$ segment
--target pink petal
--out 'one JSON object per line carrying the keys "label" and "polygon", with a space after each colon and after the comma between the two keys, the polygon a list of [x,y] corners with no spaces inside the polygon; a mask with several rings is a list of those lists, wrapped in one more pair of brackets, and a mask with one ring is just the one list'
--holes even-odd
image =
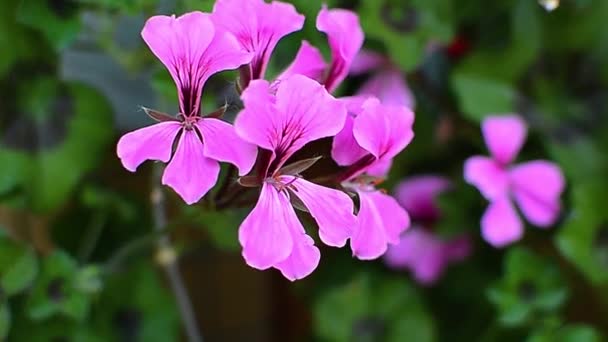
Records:
{"label": "pink petal", "polygon": [[275,265],[274,267],[280,270],[285,277],[291,281],[293,281],[304,278],[313,272],[318,265],[320,258],[320,253],[318,248],[314,246],[314,240],[306,234],[301,224],[297,227],[295,226],[291,226],[292,230],[293,248],[291,254],[284,260]]}
{"label": "pink petal", "polygon": [[148,19],[141,33],[144,40],[153,52],[168,69],[179,90],[181,112],[187,115],[197,114],[200,103],[200,97],[203,85],[209,76],[222,70],[233,69],[251,60],[251,55],[245,51],[241,50],[235,39],[225,32],[216,30],[208,14],[200,12],[190,12],[179,17],[171,16],[155,16]]}
{"label": "pink petal", "polygon": [[508,164],[514,160],[526,139],[527,131],[525,122],[518,115],[509,115],[505,116],[490,116],[485,119],[482,124],[482,129],[483,135],[489,150],[494,158],[500,163],[504,165]]}
{"label": "pink petal", "polygon": [[358,91],[357,94],[364,95],[372,95],[377,97],[383,104],[387,105],[404,106],[413,109],[415,105],[415,99],[404,78],[400,71],[398,69],[388,68],[374,75],[366,82],[362,86]]}
{"label": "pink petal", "polygon": [[264,183],[257,204],[242,223],[239,229],[239,241],[243,249],[242,253],[248,265],[257,269],[264,270],[286,259],[292,252],[294,245],[292,231],[299,231],[303,229],[295,213],[285,192],[279,192],[271,185]]}
{"label": "pink petal", "polygon": [[464,177],[466,182],[477,187],[484,197],[489,200],[492,200],[498,197],[503,197],[509,191],[509,181],[507,171],[499,164],[495,161],[487,157],[479,156],[474,156],[467,159],[464,166]]}
{"label": "pink petal", "polygon": [[316,23],[317,29],[327,34],[332,56],[332,60],[328,74],[324,83],[326,87],[330,92],[334,91],[347,75],[351,65],[356,55],[360,50],[364,40],[364,35],[359,22],[358,16],[352,11],[341,9],[336,9],[328,10],[325,5],[318,14]]}
{"label": "pink petal", "polygon": [[493,246],[498,248],[503,247],[520,239],[523,234],[523,228],[522,223],[509,198],[505,196],[493,200],[489,205],[481,220],[482,237]]}
{"label": "pink petal", "polygon": [[387,244],[397,244],[400,239],[400,235],[410,226],[410,220],[406,211],[397,203],[395,199],[382,193],[381,191],[376,190],[374,191],[358,191],[360,202],[360,207],[358,215],[358,223],[351,241],[351,247],[355,256],[363,260],[368,260],[377,258],[386,252],[387,248]]}
{"label": "pink petal", "polygon": [[393,163],[393,159],[378,159],[368,167],[365,171],[368,175],[377,177],[382,178],[387,177],[391,168]]}
{"label": "pink petal", "polygon": [[513,167],[509,172],[513,188],[514,196],[525,217],[532,223],[538,226],[543,227],[551,226],[558,218],[560,211],[560,198],[565,186],[565,180],[559,166],[550,162],[539,160],[528,162]]}
{"label": "pink petal", "polygon": [[293,192],[304,204],[319,226],[319,236],[326,245],[337,247],[342,247],[346,244],[346,240],[352,236],[353,228],[356,224],[356,218],[353,213],[354,211],[354,205],[352,199],[344,192],[314,184],[301,178],[294,180],[292,176],[285,176],[281,179],[286,183],[292,182],[292,185],[296,188]]}
{"label": "pink petal", "polygon": [[358,75],[366,73],[387,65],[389,62],[386,57],[374,51],[368,50],[363,49],[356,55],[352,62],[349,72],[352,75]]}
{"label": "pink petal", "polygon": [[363,105],[363,110],[357,117],[354,122],[353,133],[356,140],[360,146],[379,159],[392,159],[410,143],[414,136],[413,129],[414,114],[408,108],[401,106],[390,106],[381,104],[377,98],[369,98]]}
{"label": "pink petal", "polygon": [[117,147],[117,154],[125,168],[133,173],[140,164],[147,160],[158,160],[164,162],[168,162],[171,156],[173,143],[177,135],[181,128],[181,124],[177,122],[163,122],[130,132],[122,136],[118,142]]}
{"label": "pink petal", "polygon": [[293,5],[277,1],[269,3],[259,0],[218,0],[215,4],[212,15],[215,23],[236,36],[242,47],[248,51],[255,54],[251,63],[253,79],[259,79],[263,78],[270,57],[278,41],[285,36],[302,28],[305,17],[298,13]]}
{"label": "pink petal", "polygon": [[306,41],[302,41],[301,46],[292,62],[277,78],[278,81],[288,78],[293,75],[298,74],[306,76],[317,81],[321,81],[325,71],[326,65],[322,55],[319,50],[311,45]]}
{"label": "pink petal", "polygon": [[239,175],[245,175],[251,170],[255,162],[257,154],[257,147],[242,140],[236,133],[233,126],[226,122],[212,118],[204,118],[196,123],[204,142],[204,153],[206,157],[217,160],[231,163],[238,167],[239,171]]}
{"label": "pink petal", "polygon": [[194,130],[184,130],[179,141],[176,151],[171,161],[165,169],[162,179],[162,184],[167,185],[174,189],[182,198],[188,204],[192,204],[197,202],[216,184],[220,169],[217,161],[205,157],[203,151],[203,145]]}
{"label": "pink petal", "polygon": [[440,210],[436,202],[436,197],[442,192],[446,190],[450,187],[450,181],[444,177],[432,175],[423,175],[409,178],[397,185],[395,192],[395,197],[401,206],[406,209],[414,220],[422,220],[426,221],[439,219],[440,214]]}
{"label": "pink petal", "polygon": [[335,135],[343,128],[346,117],[346,112],[344,105],[331,96],[320,84],[302,75],[295,75],[280,82],[275,97],[268,94],[269,86],[267,81],[259,80],[253,81],[243,93],[242,97],[245,107],[238,116],[235,123],[237,134],[245,140],[266,149],[272,150],[280,158],[279,167],[295,152],[307,143],[321,138]]}
{"label": "pink petal", "polygon": [[343,129],[333,138],[331,154],[334,161],[341,166],[347,166],[353,164],[358,160],[369,153],[359,146],[353,135],[354,117],[348,114]]}

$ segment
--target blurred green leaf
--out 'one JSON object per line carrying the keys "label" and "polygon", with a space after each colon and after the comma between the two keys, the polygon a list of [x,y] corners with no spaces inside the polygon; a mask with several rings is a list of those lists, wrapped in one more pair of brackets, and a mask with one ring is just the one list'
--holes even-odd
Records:
{"label": "blurred green leaf", "polygon": [[8,304],[6,301],[1,301],[0,304],[0,339],[4,340],[7,336],[9,332],[11,325],[11,315]]}
{"label": "blurred green leaf", "polygon": [[593,284],[604,284],[608,283],[608,230],[608,213],[604,207],[605,191],[608,187],[608,183],[602,180],[598,180],[574,185],[572,190],[573,208],[565,223],[556,238],[557,245],[562,254],[578,268]]}
{"label": "blurred green leaf", "polygon": [[[35,253],[29,248],[23,247],[18,255],[14,255],[13,263],[6,268],[2,267],[1,273],[2,271],[1,287],[6,295],[10,296],[20,292],[26,288],[32,283],[38,272],[38,262]],[[4,249],[2,253],[7,253]]]}
{"label": "blurred green leaf", "polygon": [[602,340],[601,336],[597,330],[590,326],[580,324],[564,325],[556,329],[539,329],[540,331],[534,333],[526,340],[529,342],[598,342]]}
{"label": "blurred green leaf", "polygon": [[566,300],[568,291],[564,283],[557,265],[544,258],[537,256],[525,248],[520,247],[509,250],[505,260],[502,279],[487,290],[488,299],[495,305],[499,315],[499,321],[506,326],[520,326],[534,319],[540,319],[553,316]]}
{"label": "blurred green leaf", "polygon": [[234,210],[226,210],[222,211],[202,211],[197,214],[197,222],[203,226],[216,247],[231,251],[235,251],[239,250],[240,246],[238,242],[238,227],[244,218],[244,214],[242,211]]}
{"label": "blurred green leaf", "polygon": [[25,25],[40,31],[57,51],[65,48],[74,41],[80,29],[80,22],[77,12],[79,8],[70,2],[56,1],[32,0],[21,1],[17,13],[17,18],[18,22]]}
{"label": "blurred green leaf", "polygon": [[485,116],[489,114],[506,113],[513,112],[514,108],[516,94],[514,89],[507,83],[497,80],[484,78],[473,74],[457,73],[452,76],[452,85],[460,103],[460,107],[464,115],[471,120],[478,122],[482,121]]}
{"label": "blurred green leaf", "polygon": [[318,336],[331,341],[402,341],[406,340],[421,341],[434,341],[433,320],[426,310],[418,292],[412,287],[403,278],[389,277],[373,274],[360,273],[347,284],[328,290],[317,299],[314,308],[314,327]]}

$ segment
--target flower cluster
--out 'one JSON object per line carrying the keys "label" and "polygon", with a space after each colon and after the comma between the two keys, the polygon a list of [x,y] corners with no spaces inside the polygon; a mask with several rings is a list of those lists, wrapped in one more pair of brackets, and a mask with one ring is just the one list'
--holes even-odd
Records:
{"label": "flower cluster", "polygon": [[[240,186],[260,189],[257,202],[238,230],[246,264],[261,270],[275,267],[289,280],[301,279],[311,273],[319,264],[320,252],[298,218],[296,209],[307,212],[317,222],[319,239],[328,246],[343,247],[349,241],[355,256],[361,259],[372,259],[381,256],[390,244],[399,242],[400,235],[409,225],[409,215],[394,199],[375,187],[388,171],[393,157],[407,146],[413,137],[413,112],[401,104],[383,103],[373,96],[365,95],[349,98],[335,98],[331,94],[345,78],[363,43],[363,34],[356,15],[348,10],[321,8],[317,18],[317,28],[327,35],[332,54],[332,62],[326,63],[318,50],[304,40],[293,62],[273,80],[265,80],[266,70],[274,48],[282,37],[302,28],[305,19],[292,5],[279,2],[266,3],[262,0],[217,0],[212,13],[192,12],[179,17],[157,16],[149,18],[141,35],[152,51],[168,69],[176,84],[179,97],[179,114],[173,116],[151,110],[145,111],[159,123],[126,134],[118,142],[117,153],[126,169],[133,172],[145,160],[168,162],[161,183],[170,186],[188,205],[198,202],[217,182],[220,162],[227,162],[239,169]],[[205,115],[200,106],[204,82],[214,73],[237,68],[243,108],[233,124],[221,120],[221,111]],[[314,140],[333,138],[331,155],[343,169],[320,183],[301,175],[320,158],[300,158],[297,153]]]}
{"label": "flower cluster", "polygon": [[[166,163],[161,183],[170,187],[188,204],[195,204],[217,184],[221,162],[231,163],[241,176],[233,186],[251,194],[253,188],[258,199],[239,229],[239,239],[246,264],[261,270],[275,268],[291,281],[305,277],[317,267],[321,252],[298,217],[297,211],[308,213],[317,224],[319,240],[327,246],[344,247],[349,241],[354,257],[365,260],[375,259],[388,252],[386,260],[391,265],[411,268],[419,282],[430,283],[437,279],[446,264],[464,258],[469,252],[468,240],[442,241],[424,227],[430,216],[437,218],[430,200],[448,184],[442,179],[418,180],[420,187],[403,184],[396,199],[377,187],[388,174],[394,158],[413,140],[414,99],[399,71],[385,57],[361,50],[364,38],[357,15],[349,10],[321,8],[316,20],[316,28],[326,35],[331,52],[331,61],[327,63],[317,48],[303,41],[292,63],[274,78],[267,78],[266,71],[275,47],[283,37],[302,28],[305,19],[291,4],[258,0],[217,0],[211,13],[193,12],[178,16],[154,16],[143,27],[142,37],[156,57],[166,66],[176,85],[179,99],[179,113],[174,116],[147,109],[146,113],[159,123],[125,134],[118,142],[117,153],[126,169],[133,172],[147,159]],[[484,134],[494,158],[474,157],[467,161],[465,173],[468,181],[476,185],[491,202],[482,222],[484,238],[498,247],[519,238],[522,228],[510,202],[511,193],[531,222],[541,225],[553,223],[559,209],[558,200],[564,183],[559,170],[545,162],[533,162],[507,169],[523,142],[525,130],[519,118],[490,118],[484,125]],[[200,107],[204,85],[210,76],[221,71],[237,69],[239,75],[237,86],[243,105],[233,124],[221,119],[224,109],[206,112]],[[306,157],[303,150],[313,144],[326,142],[328,154],[338,171],[320,176],[308,176],[306,171],[324,156]],[[332,94],[349,73],[363,73],[372,70],[379,70],[355,96],[337,98]],[[404,235],[410,224],[410,211],[417,227]],[[550,190],[540,191],[539,186],[548,186]]]}

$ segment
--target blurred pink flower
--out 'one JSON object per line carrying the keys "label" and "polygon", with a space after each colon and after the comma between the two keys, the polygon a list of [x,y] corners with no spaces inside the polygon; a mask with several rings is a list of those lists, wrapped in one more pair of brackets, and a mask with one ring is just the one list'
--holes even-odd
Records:
{"label": "blurred pink flower", "polygon": [[250,64],[251,72],[250,79],[263,79],[271,55],[279,40],[290,33],[298,31],[302,28],[305,20],[304,16],[298,13],[292,4],[276,1],[268,3],[263,0],[217,0],[214,6],[212,16],[215,24],[234,34],[238,41],[245,50],[254,54],[253,58]]}
{"label": "blurred pink flower", "polygon": [[356,57],[351,65],[350,74],[355,75],[372,72],[371,77],[361,86],[356,95],[371,95],[379,98],[382,103],[392,105],[402,105],[412,109],[415,107],[415,99],[400,70],[386,57],[374,52],[362,49]]}
{"label": "blurred pink flower", "polygon": [[343,192],[311,183],[297,175],[284,172],[282,168],[287,159],[309,142],[338,133],[344,125],[346,114],[343,104],[335,99],[317,82],[301,75],[295,75],[281,81],[276,88],[276,95],[272,94],[269,82],[262,80],[253,80],[242,95],[245,108],[237,117],[235,124],[238,135],[247,141],[271,152],[270,160],[264,166],[266,170],[257,204],[241,225],[239,231],[239,240],[243,248],[243,255],[248,265],[261,270],[273,267],[279,269],[285,277],[293,281],[309,275],[318,265],[320,254],[311,237],[307,235],[291,204],[294,195],[304,205],[318,224],[320,238],[327,245],[341,247],[352,234],[352,227],[356,226],[356,218],[353,213],[354,205],[349,196]]}
{"label": "blurred pink flower", "polygon": [[414,114],[404,106],[391,106],[382,104],[374,97],[363,100],[359,98],[342,99],[350,110],[344,128],[334,140],[332,147],[332,156],[339,165],[352,167],[354,171],[347,175],[342,183],[344,187],[357,193],[360,201],[357,224],[351,239],[351,247],[355,256],[361,259],[375,259],[386,252],[388,244],[397,244],[402,232],[409,227],[410,221],[408,214],[397,202],[394,198],[375,188],[375,180],[369,181],[370,170],[374,170],[379,166],[386,173],[393,157],[403,150],[414,139],[412,130]]}
{"label": "blurred pink flower", "polygon": [[464,177],[467,182],[477,187],[482,194],[490,203],[481,221],[482,235],[485,240],[495,247],[502,247],[520,239],[523,234],[523,225],[512,203],[512,196],[525,217],[533,224],[540,227],[550,227],[557,219],[560,212],[560,197],[566,184],[560,168],[556,164],[542,160],[538,160],[512,165],[526,138],[527,130],[525,122],[518,115],[489,116],[482,122],[482,132],[491,157],[477,156],[470,157],[464,164]]}
{"label": "blurred pink flower", "polygon": [[452,263],[464,260],[471,253],[471,243],[469,237],[464,235],[447,240],[441,238],[430,231],[431,226],[440,218],[440,211],[435,202],[436,196],[450,187],[450,182],[442,177],[430,175],[409,178],[397,186],[395,196],[400,205],[408,211],[414,223],[411,229],[403,233],[398,244],[390,246],[384,257],[386,264],[396,269],[405,268],[411,270],[416,280],[421,284],[430,285],[437,281],[447,266]]}
{"label": "blurred pink flower", "polygon": [[[249,172],[255,163],[256,147],[244,142],[238,137],[230,124],[215,118],[205,118],[200,116],[200,101],[203,85],[210,76],[222,70],[235,69],[251,60],[251,54],[241,49],[233,36],[214,26],[209,15],[201,12],[190,12],[179,17],[171,16],[154,16],[147,21],[142,31],[142,37],[152,51],[168,69],[178,89],[180,112],[176,119],[161,122],[126,134],[120,138],[117,147],[117,153],[126,169],[133,172],[144,160],[157,160],[168,163],[162,178],[162,183],[171,187],[181,196],[186,203],[192,204],[201,199],[216,182],[219,172],[219,161],[229,162],[238,167],[241,175]],[[177,146],[172,158],[172,150],[174,142],[179,135]]]}

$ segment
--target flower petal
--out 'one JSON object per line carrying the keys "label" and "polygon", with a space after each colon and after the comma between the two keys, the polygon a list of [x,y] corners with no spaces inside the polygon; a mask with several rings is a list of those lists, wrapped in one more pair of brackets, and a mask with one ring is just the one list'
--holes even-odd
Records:
{"label": "flower petal", "polygon": [[375,98],[369,98],[363,105],[363,110],[356,118],[354,123],[353,132],[355,138],[360,146],[379,159],[392,159],[410,143],[414,136],[413,129],[414,115],[412,111],[403,106],[391,106],[381,104],[379,100]]}
{"label": "flower petal", "polygon": [[492,201],[489,205],[481,219],[482,238],[496,248],[503,247],[520,239],[523,234],[523,226],[521,221],[511,202],[507,196],[503,196]]}
{"label": "flower petal", "polygon": [[342,130],[333,138],[331,155],[338,165],[343,166],[351,165],[361,158],[369,153],[358,144],[353,134],[354,121],[357,115],[359,115],[363,109],[363,103],[370,97],[366,96],[355,96],[351,97],[346,97],[338,98],[346,107],[348,114]]}
{"label": "flower petal", "polygon": [[218,0],[215,4],[212,15],[215,23],[233,34],[245,50],[255,54],[251,62],[253,79],[259,79],[263,78],[270,57],[278,41],[285,36],[302,28],[305,17],[298,13],[293,5],[278,1],[267,3],[262,0]]}
{"label": "flower petal", "polygon": [[274,267],[281,271],[284,276],[291,281],[293,281],[304,278],[313,272],[318,265],[320,258],[320,252],[318,248],[314,246],[314,240],[306,234],[304,229],[300,223],[297,228],[295,225],[290,227],[293,241],[293,248],[291,254],[284,260],[275,265]]}
{"label": "flower petal", "polygon": [[332,56],[332,60],[328,74],[324,84],[329,91],[333,92],[346,76],[355,57],[361,48],[364,40],[364,35],[359,22],[358,16],[352,11],[341,9],[334,9],[328,10],[325,5],[318,14],[316,24],[317,29],[327,34]]}
{"label": "flower petal", "polygon": [[195,123],[203,138],[204,144],[203,144],[205,156],[213,159],[234,164],[239,170],[239,175],[245,175],[251,170],[255,162],[257,154],[257,147],[244,141],[237,135],[233,126],[228,123],[218,119],[210,118],[205,118]]}
{"label": "flower petal", "polygon": [[387,244],[397,244],[400,239],[400,235],[410,226],[410,220],[406,211],[397,203],[395,199],[382,193],[381,191],[376,190],[374,191],[358,191],[360,202],[360,207],[358,215],[358,223],[351,241],[351,247],[355,256],[363,260],[375,259],[385,253],[387,249]]}
{"label": "flower petal", "polygon": [[464,178],[466,182],[476,187],[486,199],[491,200],[505,195],[509,189],[509,181],[507,171],[495,161],[487,157],[479,156],[474,156],[467,159],[464,166]]}
{"label": "flower petal", "polygon": [[317,81],[321,81],[325,71],[326,65],[322,55],[319,50],[306,41],[302,41],[301,46],[292,62],[277,78],[278,81],[288,78],[293,75],[298,74],[306,76]]}
{"label": "flower petal", "polygon": [[409,178],[397,185],[395,192],[395,197],[400,205],[405,208],[414,220],[425,221],[432,221],[438,219],[440,215],[440,210],[436,202],[436,197],[442,192],[446,190],[450,187],[450,181],[444,177],[432,175],[423,175]]}
{"label": "flower petal", "polygon": [[546,227],[552,225],[558,218],[560,211],[560,198],[565,186],[565,179],[559,167],[553,163],[541,160],[537,160],[528,162],[515,166],[508,172],[513,186],[514,197],[525,217],[532,223],[541,227]]}
{"label": "flower petal", "polygon": [[364,49],[360,50],[353,60],[348,74],[354,75],[358,75],[366,73],[382,67],[386,66],[389,62],[386,57],[374,51]]}
{"label": "flower petal", "polygon": [[291,176],[285,176],[281,179],[286,183],[292,182],[294,189],[293,194],[297,196],[304,204],[319,226],[319,236],[326,245],[337,247],[342,247],[346,244],[346,240],[352,236],[353,228],[356,224],[356,218],[353,213],[354,211],[354,205],[352,199],[345,193],[341,191],[317,185],[300,178],[293,180]]}
{"label": "flower petal", "polygon": [[147,160],[158,160],[164,162],[168,162],[171,157],[173,143],[177,135],[181,128],[181,124],[177,122],[162,122],[130,132],[122,136],[119,140],[117,146],[117,154],[125,168],[133,173],[140,164]]}
{"label": "flower petal", "polygon": [[251,60],[251,54],[241,49],[234,38],[226,32],[216,29],[209,14],[196,11],[178,17],[172,16],[155,16],[148,19],[142,31],[142,37],[152,51],[168,69],[178,88],[181,112],[187,115],[197,114],[199,109],[201,92],[204,83],[211,75],[222,70],[233,69]]}
{"label": "flower petal", "polygon": [[489,150],[495,160],[504,165],[508,164],[514,160],[526,139],[527,131],[525,122],[518,115],[507,115],[505,116],[490,116],[485,119],[482,124],[482,129],[483,135]]}
{"label": "flower petal", "polygon": [[398,69],[388,68],[387,69],[380,71],[364,83],[358,91],[357,94],[362,95],[372,95],[377,97],[381,103],[386,105],[403,106],[413,109],[415,105],[415,99],[404,78]]}
{"label": "flower petal", "polygon": [[342,128],[346,118],[346,112],[344,105],[331,96],[320,84],[302,75],[295,75],[280,82],[275,97],[269,94],[269,85],[267,81],[261,80],[253,81],[243,93],[242,97],[245,107],[238,116],[235,123],[237,134],[245,140],[261,147],[275,152],[280,161],[277,167],[281,166],[292,154],[307,143],[321,138],[336,135]]}
{"label": "flower petal", "polygon": [[174,189],[182,198],[188,204],[192,204],[197,202],[216,184],[220,169],[217,161],[205,157],[203,153],[203,145],[196,133],[192,130],[184,130],[182,134],[171,162],[166,166],[162,179],[162,184],[167,185]]}
{"label": "flower petal", "polygon": [[291,231],[300,231],[301,225],[285,192],[279,192],[270,184],[264,182],[257,204],[239,227],[239,241],[243,249],[242,253],[248,265],[257,269],[264,270],[286,259],[292,252],[294,244]]}

